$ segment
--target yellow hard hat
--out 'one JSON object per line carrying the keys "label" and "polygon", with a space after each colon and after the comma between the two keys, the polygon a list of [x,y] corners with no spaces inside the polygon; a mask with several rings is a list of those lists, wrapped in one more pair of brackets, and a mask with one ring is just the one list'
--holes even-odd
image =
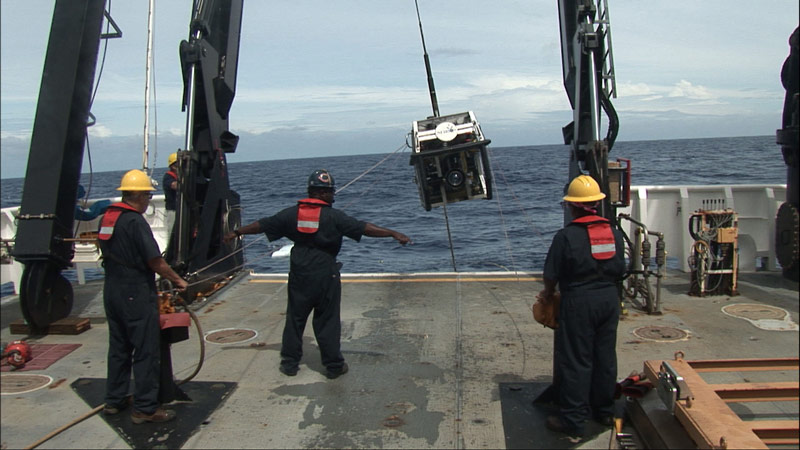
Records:
{"label": "yellow hard hat", "polygon": [[173,153],[169,155],[168,160],[168,166],[170,166],[176,162],[177,160],[177,153]]}
{"label": "yellow hard hat", "polygon": [[602,193],[598,184],[593,178],[587,175],[580,175],[572,180],[568,188],[567,195],[563,197],[564,201],[581,203],[599,201],[607,196],[603,193]]}
{"label": "yellow hard hat", "polygon": [[127,172],[122,178],[120,186],[115,190],[126,191],[153,191],[157,190],[153,187],[149,176],[143,171],[134,169]]}

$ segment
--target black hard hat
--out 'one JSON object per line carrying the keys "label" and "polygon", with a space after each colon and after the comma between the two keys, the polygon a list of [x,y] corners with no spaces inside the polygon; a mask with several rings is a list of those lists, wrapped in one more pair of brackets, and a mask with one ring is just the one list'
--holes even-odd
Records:
{"label": "black hard hat", "polygon": [[325,169],[318,169],[311,174],[308,179],[308,187],[325,188],[329,188],[333,189],[335,187],[334,183],[334,179],[332,175]]}

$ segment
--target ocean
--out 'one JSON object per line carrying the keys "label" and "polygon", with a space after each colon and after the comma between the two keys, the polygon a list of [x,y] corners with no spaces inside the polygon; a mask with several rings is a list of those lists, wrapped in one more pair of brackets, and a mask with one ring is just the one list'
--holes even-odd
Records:
{"label": "ocean", "polygon": [[[305,196],[307,176],[315,169],[324,168],[332,172],[338,189],[381,162],[378,166],[336,195],[335,207],[356,218],[405,233],[414,243],[403,247],[390,238],[362,238],[360,244],[346,239],[339,257],[345,273],[402,272],[438,272],[453,271],[445,217],[441,206],[426,212],[420,202],[409,151],[405,150],[393,153],[229,163],[230,186],[241,195],[242,223],[246,224],[277,212]],[[456,266],[458,272],[481,271],[541,271],[553,235],[562,225],[561,197],[568,173],[568,147],[563,145],[489,148],[495,186],[493,199],[464,201],[446,205]],[[633,185],[737,184],[786,183],[786,168],[774,136],[616,142],[609,159],[624,158],[631,160]],[[289,258],[272,258],[271,253],[290,241],[281,240],[270,243],[263,236],[245,236],[245,269],[260,273],[287,273]],[[83,174],[81,183],[89,189],[91,198],[116,196],[115,189],[125,171]],[[2,179],[2,207],[19,205],[21,199],[23,179]],[[160,181],[165,169],[154,170],[154,178]],[[2,295],[9,293],[10,283],[2,286]],[[102,274],[88,274],[89,280]],[[64,274],[74,280],[71,270]],[[228,155],[229,161],[235,161],[235,155]]]}

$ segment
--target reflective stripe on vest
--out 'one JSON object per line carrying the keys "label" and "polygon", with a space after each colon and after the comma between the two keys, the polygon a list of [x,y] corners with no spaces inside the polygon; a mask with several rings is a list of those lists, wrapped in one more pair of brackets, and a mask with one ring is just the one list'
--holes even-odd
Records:
{"label": "reflective stripe on vest", "polygon": [[327,202],[317,199],[311,198],[307,198],[302,200],[298,201],[297,224],[297,230],[302,233],[312,234],[318,231],[320,214],[323,206],[330,206]]}
{"label": "reflective stripe on vest", "polygon": [[177,173],[171,170],[169,170],[165,173],[169,175],[173,178],[173,179],[177,181],[178,179]]}
{"label": "reflective stripe on vest", "polygon": [[615,239],[610,225],[607,219],[594,215],[589,215],[574,219],[572,223],[585,224],[587,229],[589,239],[593,258],[597,260],[607,260],[613,258],[616,253]]}
{"label": "reflective stripe on vest", "polygon": [[103,216],[98,236],[99,240],[109,240],[113,234],[115,225],[120,215],[127,210],[139,213],[139,211],[133,207],[123,202],[120,202],[110,205]]}

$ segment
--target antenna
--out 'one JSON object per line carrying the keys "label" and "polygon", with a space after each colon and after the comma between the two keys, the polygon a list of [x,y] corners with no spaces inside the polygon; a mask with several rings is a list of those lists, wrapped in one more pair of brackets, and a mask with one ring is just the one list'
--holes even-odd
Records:
{"label": "antenna", "polygon": [[419,1],[415,0],[415,3],[423,49],[425,66],[426,68],[427,78],[433,113],[433,117],[438,117],[440,116],[434,83],[428,54],[426,49],[422,25],[419,11],[418,2]]}

